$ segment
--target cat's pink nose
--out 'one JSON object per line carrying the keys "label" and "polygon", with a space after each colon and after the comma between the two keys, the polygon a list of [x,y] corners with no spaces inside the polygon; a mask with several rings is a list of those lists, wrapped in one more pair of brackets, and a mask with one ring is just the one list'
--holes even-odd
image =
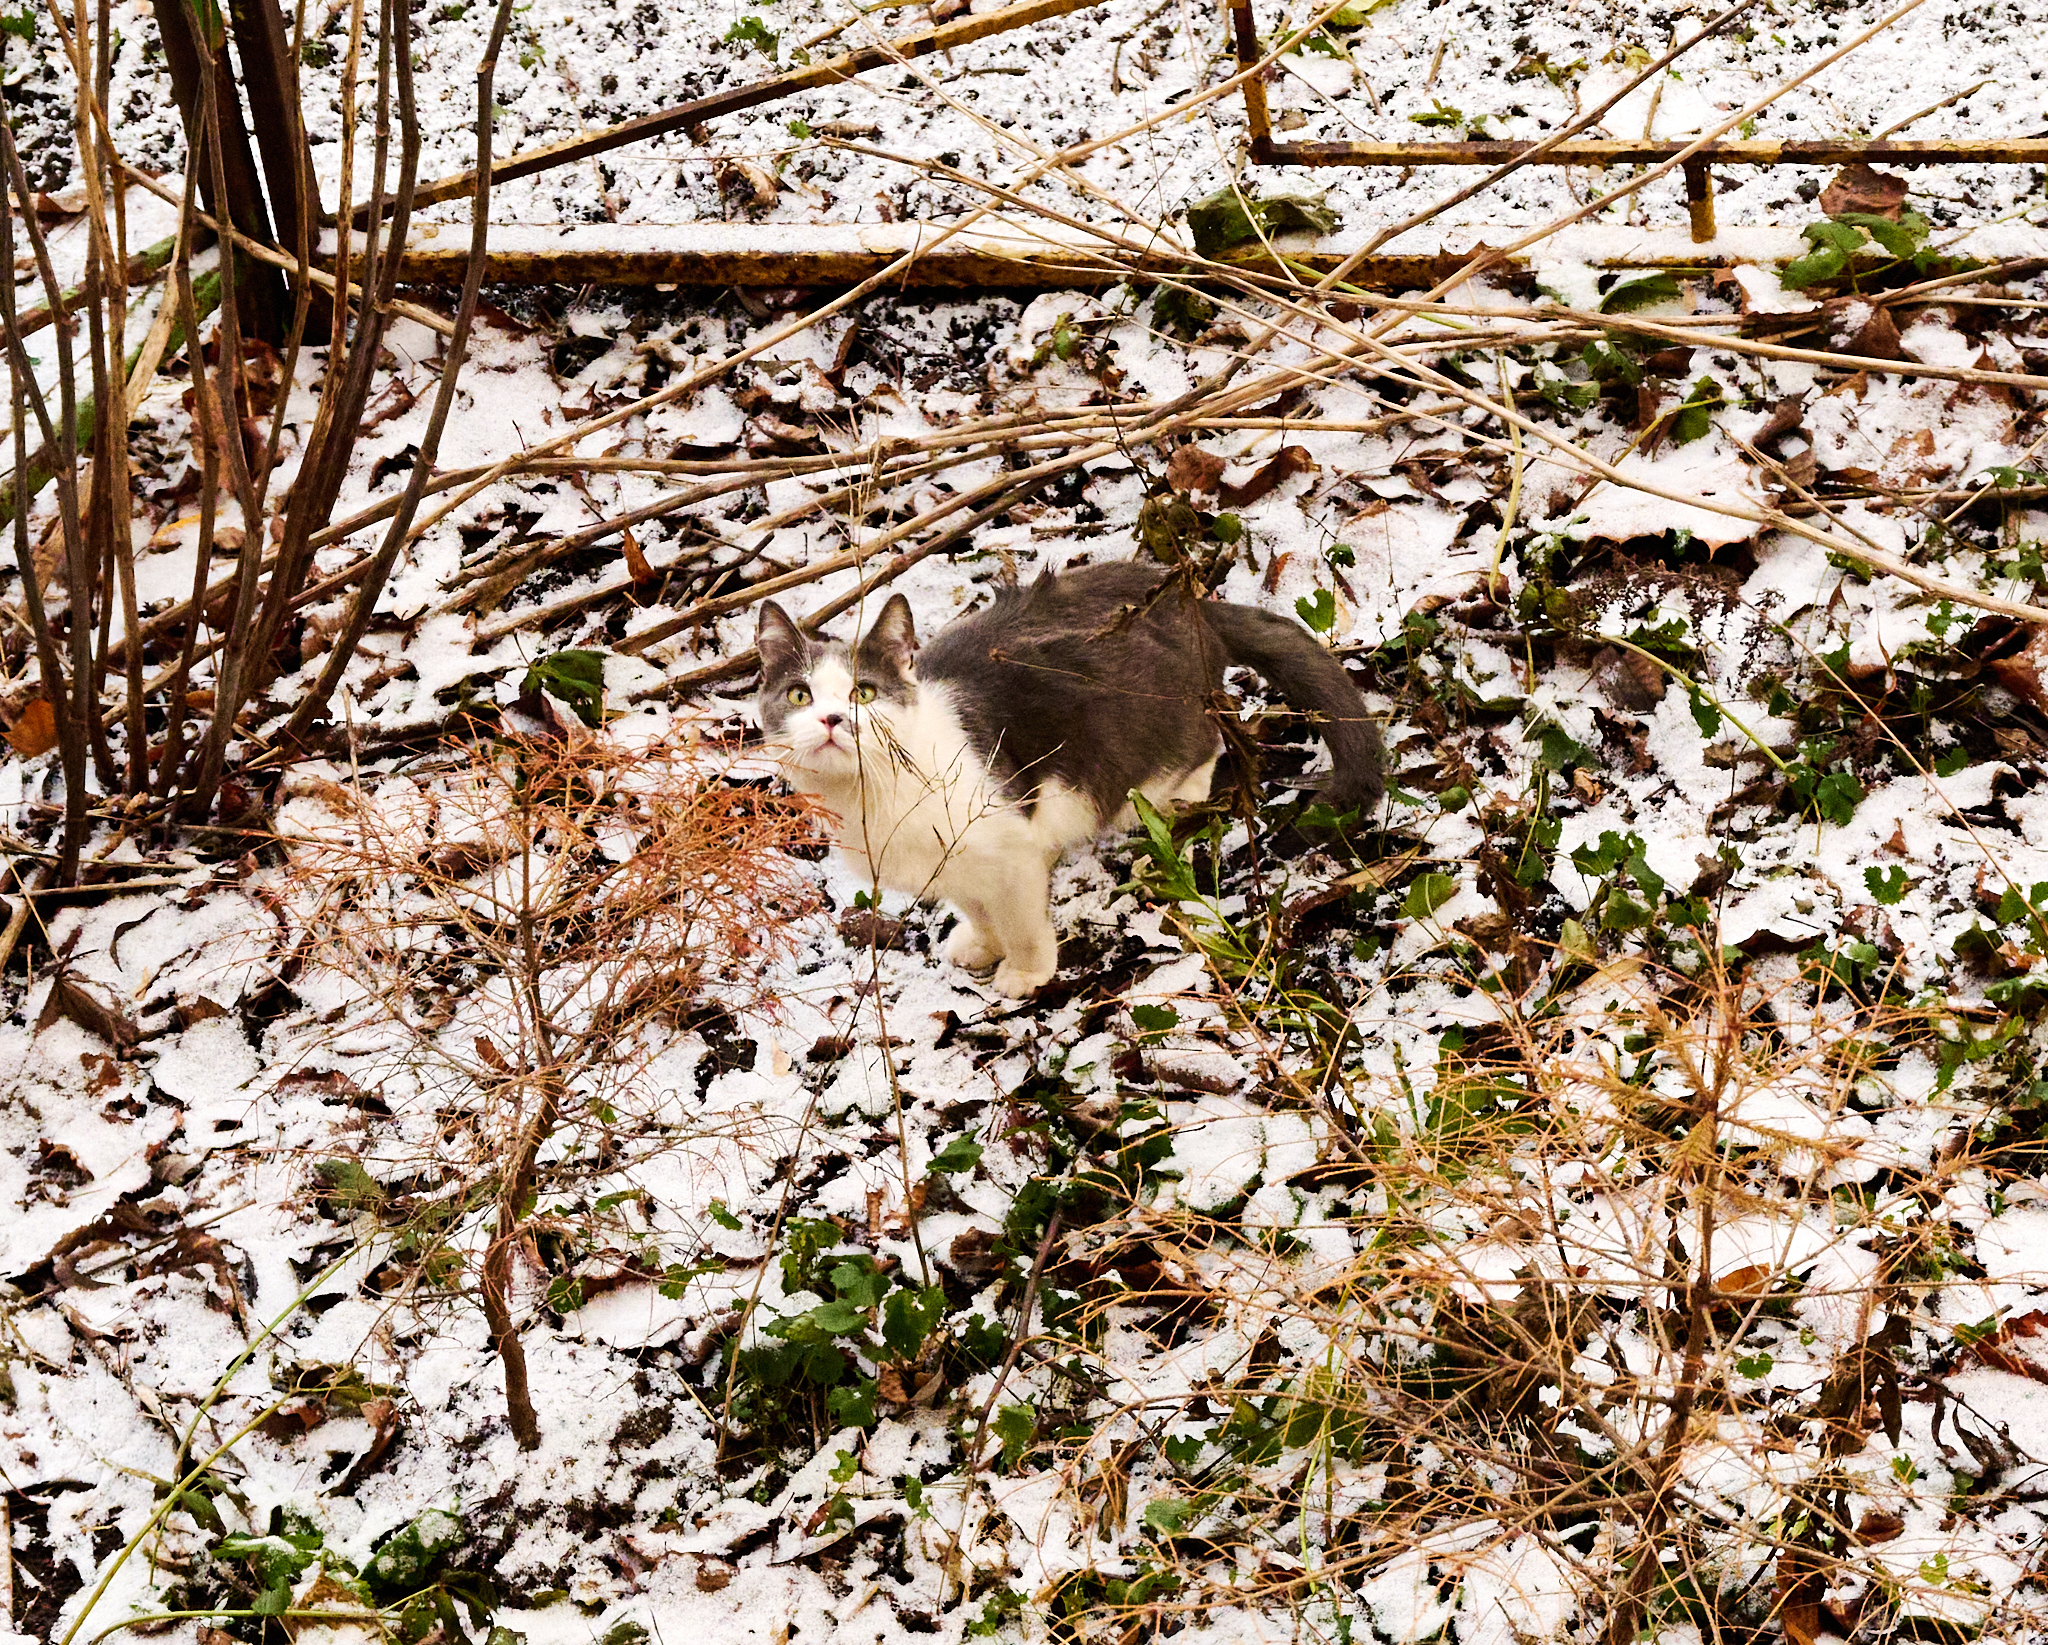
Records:
{"label": "cat's pink nose", "polygon": [[829,731],[835,729],[845,722],[845,716],[835,713],[820,716],[820,724]]}

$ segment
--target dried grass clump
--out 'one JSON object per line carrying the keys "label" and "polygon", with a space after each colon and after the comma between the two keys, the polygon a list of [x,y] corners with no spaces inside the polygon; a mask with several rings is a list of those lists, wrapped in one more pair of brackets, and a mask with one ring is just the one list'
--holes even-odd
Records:
{"label": "dried grass clump", "polygon": [[[1541,1637],[1813,1639],[2022,1631],[2033,1595],[2009,1551],[1963,1527],[1975,1497],[2022,1483],[2009,1447],[2004,1473],[1961,1457],[1950,1480],[1918,1478],[1901,1451],[1918,1453],[1946,1371],[1991,1362],[1977,1334],[1940,1323],[1955,1260],[1930,1251],[1915,1221],[1971,1164],[1974,1109],[1959,1102],[1938,1133],[1880,1124],[1901,1088],[1932,1074],[1934,1026],[1927,1014],[1842,998],[1803,976],[1769,985],[1709,968],[1691,978],[1630,959],[1585,972],[1526,1016],[1503,997],[1494,1025],[1468,1030],[1437,1068],[1389,1080],[1331,1071],[1349,1136],[1324,1135],[1320,1163],[1283,1190],[1310,1205],[1261,1228],[1273,1184],[1200,1214],[1152,1188],[1060,1230],[1039,1272],[1040,1293],[1077,1299],[1017,1357],[1059,1372],[1012,1380],[1006,1400],[1069,1384],[1122,1405],[981,1461],[998,1476],[1028,1455],[1063,1482],[1030,1566],[1054,1573],[1091,1545],[1116,1548],[1036,1595],[1072,1639],[1124,1640],[1238,1607],[1282,1604],[1320,1637]],[[1128,1373],[1144,1336],[1191,1372],[1179,1398]],[[1952,1392],[1948,1416],[1973,1454],[1997,1436]],[[970,1507],[959,1524],[969,1554],[1002,1523]],[[990,1507],[1013,1489],[991,1478]]]}
{"label": "dried grass clump", "polygon": [[[301,773],[278,821],[294,868],[297,987],[329,1005],[333,1048],[355,1054],[354,1074],[417,1100],[396,1103],[390,1132],[371,1141],[385,1178],[407,1181],[407,1195],[391,1196],[360,1162],[322,1162],[323,1189],[400,1226],[388,1289],[453,1291],[473,1275],[506,1374],[511,1422],[523,1445],[538,1443],[512,1294],[515,1253],[533,1241],[537,1200],[593,1174],[614,1172],[705,1137],[686,1099],[651,1075],[656,1060],[694,1013],[773,1008],[762,992],[768,967],[793,951],[820,899],[798,856],[816,846],[819,818],[807,802],[727,779],[714,753],[676,737],[625,744],[604,736],[483,743],[450,761],[369,783]],[[495,1207],[495,1232],[482,1234],[479,1214]]]}

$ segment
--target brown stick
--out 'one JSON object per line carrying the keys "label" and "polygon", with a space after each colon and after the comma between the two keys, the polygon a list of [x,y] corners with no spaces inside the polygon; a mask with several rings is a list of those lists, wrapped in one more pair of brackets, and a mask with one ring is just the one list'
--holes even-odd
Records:
{"label": "brown stick", "polygon": [[[262,185],[232,76],[225,72],[225,32],[217,39],[202,38],[195,24],[195,12],[182,0],[152,0],[173,94],[184,117],[188,144],[202,148],[199,169],[202,193],[214,217],[230,219],[241,232],[267,245],[275,243],[265,206]],[[283,287],[275,275],[255,274],[247,291],[253,333],[277,342],[283,335]]]}
{"label": "brown stick", "polygon": [[[345,632],[337,639],[313,688],[301,699],[283,734],[287,743],[299,741],[323,712],[368,624],[395,560],[408,540],[419,503],[424,494],[453,400],[479,298],[489,234],[488,210],[492,180],[490,142],[495,116],[493,97],[496,63],[509,22],[512,0],[501,0],[490,39],[477,71],[477,162],[472,209],[472,254],[433,409],[404,493],[376,557],[365,569]],[[392,235],[389,268],[395,279],[404,233],[403,214]],[[411,94],[409,72],[403,82],[409,122]]]}
{"label": "brown stick", "polygon": [[[269,198],[275,210],[277,245],[293,250],[302,268],[310,262],[320,205],[309,145],[301,117],[296,64],[276,0],[230,0],[229,10]],[[298,324],[328,330],[328,317],[301,279],[297,282],[299,307],[305,318]]]}
{"label": "brown stick", "polygon": [[[64,690],[65,675],[45,669],[45,689],[57,719],[61,763],[66,783],[65,818],[57,878],[67,885],[75,879],[86,826],[87,698],[93,680],[90,585],[78,491],[76,378],[71,325],[56,326],[61,428],[52,425],[47,403],[13,322],[14,301],[11,282],[0,303],[17,391],[15,423],[18,447],[23,443],[22,388],[35,414],[47,449],[57,454],[59,521],[66,550],[73,608],[68,634],[69,690]],[[32,210],[32,195],[10,126],[0,119],[0,197],[13,190],[41,279],[54,304],[60,294],[46,243]],[[26,543],[28,459],[23,451],[17,463],[17,542]],[[0,198],[0,242],[12,267],[11,204]],[[24,584],[33,589],[37,583],[31,557],[22,558]],[[31,608],[40,612],[39,594]]]}

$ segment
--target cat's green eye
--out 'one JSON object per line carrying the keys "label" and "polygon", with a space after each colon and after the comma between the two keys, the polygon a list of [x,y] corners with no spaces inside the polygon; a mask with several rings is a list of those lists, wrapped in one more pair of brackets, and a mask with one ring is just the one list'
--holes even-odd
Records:
{"label": "cat's green eye", "polygon": [[862,682],[856,686],[853,695],[853,701],[858,704],[868,704],[875,700],[877,694],[877,689],[872,683]]}
{"label": "cat's green eye", "polygon": [[793,685],[787,690],[786,697],[790,705],[800,707],[808,705],[812,699],[812,695],[809,689],[803,685]]}

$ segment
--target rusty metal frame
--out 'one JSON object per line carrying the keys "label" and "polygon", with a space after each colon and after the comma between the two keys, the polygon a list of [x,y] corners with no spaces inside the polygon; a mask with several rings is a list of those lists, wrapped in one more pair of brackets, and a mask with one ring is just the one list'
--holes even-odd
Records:
{"label": "rusty metal frame", "polygon": [[[1693,242],[1703,244],[1717,237],[1710,169],[1715,165],[1886,163],[1905,166],[1971,164],[2048,164],[2048,138],[2003,138],[1972,140],[1818,139],[1745,139],[1717,141],[1703,147],[1682,165]],[[1538,148],[1538,141],[1388,142],[1278,142],[1273,139],[1264,86],[1255,71],[1261,61],[1251,0],[1221,0],[1229,15],[1233,46],[1250,133],[1249,155],[1254,164],[1315,166],[1504,166]],[[1559,143],[1532,159],[1531,164],[1597,166],[1663,163],[1694,146],[1688,142],[1577,138]]]}

